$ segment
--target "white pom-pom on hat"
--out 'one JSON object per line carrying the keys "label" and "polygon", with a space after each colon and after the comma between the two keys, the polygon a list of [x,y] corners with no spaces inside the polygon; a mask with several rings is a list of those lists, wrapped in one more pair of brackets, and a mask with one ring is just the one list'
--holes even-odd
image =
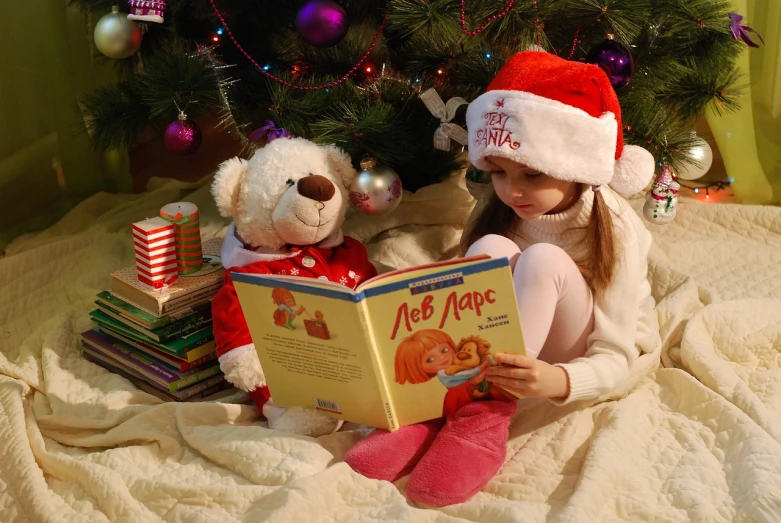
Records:
{"label": "white pom-pom on hat", "polygon": [[624,145],[621,155],[616,161],[612,179],[609,184],[612,189],[623,196],[627,196],[638,193],[647,187],[652,180],[655,168],[655,161],[653,156],[645,149],[641,147],[632,145]]}

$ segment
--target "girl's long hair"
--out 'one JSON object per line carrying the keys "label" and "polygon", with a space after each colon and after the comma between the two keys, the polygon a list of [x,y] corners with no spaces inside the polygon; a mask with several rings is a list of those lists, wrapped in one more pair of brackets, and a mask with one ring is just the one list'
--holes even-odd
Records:
{"label": "girl's long hair", "polygon": [[[611,212],[600,191],[595,191],[593,204],[588,224],[584,227],[585,231],[584,241],[588,248],[586,260],[575,260],[581,273],[593,291],[600,292],[606,289],[612,280],[618,256],[614,235]],[[460,244],[462,256],[475,241],[488,234],[495,234],[508,237],[518,228],[521,220],[511,207],[504,204],[492,190],[490,199],[479,212],[463,235]]]}

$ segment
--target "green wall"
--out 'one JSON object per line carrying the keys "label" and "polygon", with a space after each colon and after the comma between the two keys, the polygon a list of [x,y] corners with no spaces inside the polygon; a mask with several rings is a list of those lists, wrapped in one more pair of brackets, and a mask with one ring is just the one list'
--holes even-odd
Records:
{"label": "green wall", "polygon": [[130,191],[131,185],[126,153],[113,153],[110,158],[92,153],[87,136],[74,131],[78,124],[77,99],[98,85],[115,80],[112,64],[98,53],[91,45],[92,26],[95,22],[67,5],[67,0],[27,0],[23,2],[11,2],[4,6],[7,22],[3,28],[4,51],[0,56],[0,253],[10,239],[18,235],[47,227],[81,200],[100,190]]}

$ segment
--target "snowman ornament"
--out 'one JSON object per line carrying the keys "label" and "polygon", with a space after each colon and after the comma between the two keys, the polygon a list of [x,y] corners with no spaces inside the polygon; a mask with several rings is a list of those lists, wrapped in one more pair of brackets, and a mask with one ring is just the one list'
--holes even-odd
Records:
{"label": "snowman ornament", "polygon": [[646,196],[646,201],[643,208],[643,213],[646,219],[650,222],[658,224],[665,224],[670,223],[674,219],[677,212],[677,195],[680,185],[672,179],[672,170],[666,165],[656,177],[650,191]]}

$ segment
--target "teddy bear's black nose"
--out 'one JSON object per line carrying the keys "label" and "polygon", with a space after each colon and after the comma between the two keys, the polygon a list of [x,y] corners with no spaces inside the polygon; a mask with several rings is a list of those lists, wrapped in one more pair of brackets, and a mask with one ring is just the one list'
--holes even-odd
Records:
{"label": "teddy bear's black nose", "polygon": [[335,195],[335,188],[332,182],[326,177],[319,175],[309,175],[297,181],[297,189],[299,194],[307,198],[321,202],[328,201]]}

